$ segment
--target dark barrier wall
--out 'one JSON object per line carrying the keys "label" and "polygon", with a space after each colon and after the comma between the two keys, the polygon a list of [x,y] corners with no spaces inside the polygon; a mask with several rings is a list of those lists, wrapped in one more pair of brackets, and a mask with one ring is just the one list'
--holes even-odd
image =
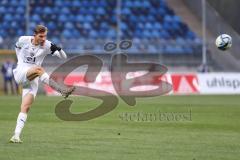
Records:
{"label": "dark barrier wall", "polygon": [[240,33],[240,8],[240,0],[207,0],[210,5],[217,10],[222,17],[239,33]]}

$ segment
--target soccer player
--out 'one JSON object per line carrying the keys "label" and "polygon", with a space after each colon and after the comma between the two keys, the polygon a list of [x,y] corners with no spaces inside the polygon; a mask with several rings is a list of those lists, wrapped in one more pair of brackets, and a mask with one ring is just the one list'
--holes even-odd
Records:
{"label": "soccer player", "polygon": [[71,87],[63,86],[57,83],[52,79],[48,75],[41,66],[42,63],[46,55],[50,54],[66,60],[67,56],[63,50],[59,47],[46,39],[47,35],[47,28],[42,25],[37,25],[34,31],[34,36],[21,36],[18,40],[15,47],[16,49],[16,53],[18,61],[17,66],[13,71],[14,77],[18,84],[22,84],[23,88],[22,93],[22,100],[20,112],[17,119],[15,131],[13,136],[10,140],[10,142],[15,143],[21,143],[20,135],[27,119],[27,114],[36,96],[38,89],[38,82],[39,80],[44,83],[48,85],[60,93],[66,98],[73,92],[75,88]]}

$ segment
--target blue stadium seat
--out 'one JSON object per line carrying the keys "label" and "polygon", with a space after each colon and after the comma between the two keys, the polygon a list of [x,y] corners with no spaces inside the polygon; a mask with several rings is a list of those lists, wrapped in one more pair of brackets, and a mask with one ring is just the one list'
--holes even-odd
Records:
{"label": "blue stadium seat", "polygon": [[[38,24],[45,24],[49,29],[49,38],[53,39],[60,42],[62,38],[67,40],[85,38],[93,41],[99,39],[117,39],[117,1],[111,0],[47,0],[37,0],[39,1],[29,0],[30,8],[30,29],[32,29]],[[201,45],[201,41],[194,32],[192,32],[186,24],[182,21],[181,17],[177,16],[164,0],[150,0],[146,1],[138,0],[123,0],[121,8],[120,38],[134,39],[140,41],[144,41],[144,45],[137,43],[138,46],[131,50],[133,51],[149,49],[150,52],[164,52],[171,54],[194,54],[194,47],[183,45],[190,41],[200,45]],[[2,0],[0,3],[0,36],[12,38],[25,34],[25,28],[26,26],[25,19],[26,6],[27,0]],[[162,47],[151,41],[164,40],[175,41],[177,45],[169,45]],[[17,27],[19,31],[14,31]],[[95,45],[97,49],[100,46]]]}

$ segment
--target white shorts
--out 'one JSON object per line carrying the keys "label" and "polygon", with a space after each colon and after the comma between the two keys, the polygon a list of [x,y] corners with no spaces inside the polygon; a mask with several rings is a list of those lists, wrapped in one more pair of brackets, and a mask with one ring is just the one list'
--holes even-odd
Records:
{"label": "white shorts", "polygon": [[19,84],[23,84],[27,82],[28,81],[27,78],[27,72],[29,68],[27,67],[23,67],[19,66],[13,70],[14,77],[16,82]]}
{"label": "white shorts", "polygon": [[13,72],[15,80],[18,84],[22,84],[23,88],[22,93],[22,97],[23,97],[27,94],[29,93],[33,95],[35,99],[38,89],[38,85],[39,77],[38,77],[31,81],[28,80],[26,75],[29,68],[21,67],[17,67],[17,68],[13,70]]}
{"label": "white shorts", "polygon": [[23,86],[22,95],[22,99],[25,95],[29,94],[32,94],[34,97],[35,98],[38,91],[38,87],[39,77],[36,77],[34,80],[30,81],[29,80],[27,84],[26,82]]}

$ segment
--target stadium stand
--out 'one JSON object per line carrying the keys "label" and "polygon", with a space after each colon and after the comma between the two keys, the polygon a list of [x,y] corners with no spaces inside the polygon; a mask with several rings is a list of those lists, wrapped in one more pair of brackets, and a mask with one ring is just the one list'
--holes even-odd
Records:
{"label": "stadium stand", "polygon": [[120,39],[129,39],[133,40],[133,47],[128,51],[131,53],[186,54],[197,54],[201,52],[201,41],[178,16],[173,11],[164,0],[150,0],[146,1],[136,0],[126,0],[122,1],[120,15],[120,26],[118,29],[117,12],[117,1],[101,0],[71,0],[67,1],[57,0],[29,0],[30,5],[29,10],[29,23],[25,23],[27,22],[26,13],[27,9],[25,0],[2,0],[0,3],[0,35],[7,45],[0,44],[1,48],[10,48],[9,42],[19,36],[26,34],[27,28],[26,24],[29,24],[29,32],[33,29],[36,24],[45,24],[49,29],[49,39],[56,43],[61,43],[67,51],[76,53],[82,50],[91,50],[95,53],[103,53],[103,46],[106,41],[116,41],[120,35]]}

